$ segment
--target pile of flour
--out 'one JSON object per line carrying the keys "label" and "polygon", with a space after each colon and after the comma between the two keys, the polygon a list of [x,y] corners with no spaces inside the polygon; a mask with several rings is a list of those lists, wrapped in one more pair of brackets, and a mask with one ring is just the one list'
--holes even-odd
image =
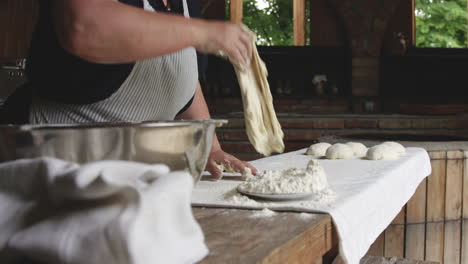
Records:
{"label": "pile of flour", "polygon": [[238,188],[242,191],[250,193],[267,194],[289,194],[312,193],[318,193],[323,191],[329,187],[325,172],[317,160],[310,160],[306,168],[293,168],[285,170],[266,170],[263,174],[256,176],[252,176],[247,169],[246,181],[240,184]]}

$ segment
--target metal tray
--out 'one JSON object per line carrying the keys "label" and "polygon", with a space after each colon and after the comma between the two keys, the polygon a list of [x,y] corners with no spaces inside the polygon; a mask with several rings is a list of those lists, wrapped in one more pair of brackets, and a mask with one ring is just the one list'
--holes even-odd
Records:
{"label": "metal tray", "polygon": [[193,175],[195,182],[198,182],[205,167],[211,149],[215,128],[227,123],[227,120],[201,120],[199,121],[165,121],[134,123],[93,123],[70,125],[0,125],[0,161],[7,161],[25,158],[31,158],[47,156],[78,163],[84,163],[101,160],[122,160],[142,162],[151,164],[160,163],[167,164],[171,170],[187,170]]}

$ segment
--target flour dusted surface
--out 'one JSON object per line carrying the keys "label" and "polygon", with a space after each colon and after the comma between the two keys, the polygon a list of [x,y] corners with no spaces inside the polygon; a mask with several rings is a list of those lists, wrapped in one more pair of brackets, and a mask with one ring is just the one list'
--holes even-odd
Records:
{"label": "flour dusted surface", "polygon": [[317,160],[311,160],[308,164],[306,168],[292,168],[284,170],[266,170],[262,175],[256,176],[248,175],[246,181],[239,186],[241,190],[249,193],[268,194],[288,194],[311,193],[316,193],[325,190],[328,186],[328,184],[325,172]]}

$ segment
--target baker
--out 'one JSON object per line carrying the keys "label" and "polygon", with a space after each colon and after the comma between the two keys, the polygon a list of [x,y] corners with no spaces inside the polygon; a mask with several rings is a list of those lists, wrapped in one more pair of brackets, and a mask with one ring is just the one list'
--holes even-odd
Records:
{"label": "baker", "polygon": [[[210,115],[198,79],[196,50],[209,54],[224,53],[236,64],[246,68],[250,63],[252,48],[251,36],[238,25],[222,22],[190,18],[189,5],[200,4],[196,0],[42,0],[40,4],[40,14],[27,61],[27,73],[30,84],[18,90],[6,103],[3,118],[13,123],[45,124],[50,123],[60,124],[98,122],[137,122],[150,120],[197,119],[209,119]],[[216,178],[222,177],[216,164],[227,163],[235,169],[242,171],[246,166],[256,171],[251,165],[223,151],[215,136],[206,169]]]}

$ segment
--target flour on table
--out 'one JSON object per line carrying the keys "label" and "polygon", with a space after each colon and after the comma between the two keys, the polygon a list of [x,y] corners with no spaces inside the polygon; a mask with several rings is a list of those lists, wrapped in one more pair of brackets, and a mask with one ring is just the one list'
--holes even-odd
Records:
{"label": "flour on table", "polygon": [[309,213],[301,212],[303,213],[299,213],[298,216],[300,218],[304,220],[308,220],[313,218],[317,216],[316,215]]}
{"label": "flour on table", "polygon": [[354,156],[359,157],[367,156],[366,155],[366,153],[368,149],[364,144],[357,142],[347,142],[346,145],[350,147],[352,149]]}
{"label": "flour on table", "polygon": [[[261,59],[258,53],[255,43],[255,38],[252,38],[253,48],[253,54],[251,63],[247,69],[243,70],[237,66],[234,67],[238,80],[242,96],[244,115],[246,127],[246,132],[249,140],[256,150],[258,152],[266,156],[276,153],[282,153],[284,150],[284,144],[283,139],[284,135],[274,109],[273,104],[273,100],[267,78],[267,70],[265,64]],[[244,26],[245,30],[251,32]]]}
{"label": "flour on table", "polygon": [[238,186],[243,191],[250,193],[265,194],[288,194],[311,193],[318,193],[328,188],[328,181],[325,172],[317,160],[310,160],[306,168],[293,168],[285,170],[267,170],[262,174],[257,176],[247,175],[247,180]]}
{"label": "flour on table", "polygon": [[322,157],[320,156],[325,156],[327,150],[331,145],[331,144],[323,142],[319,143],[313,144],[307,149],[306,154],[307,155],[315,156]]}
{"label": "flour on table", "polygon": [[256,201],[246,196],[241,194],[235,189],[234,189],[230,191],[224,196],[224,200],[229,203],[237,205],[249,206],[257,206],[259,203]]}
{"label": "flour on table", "polygon": [[354,154],[352,149],[348,145],[340,143],[336,143],[329,147],[326,152],[326,158],[329,159],[349,159],[354,157]]}
{"label": "flour on table", "polygon": [[254,211],[251,215],[248,216],[251,218],[255,218],[270,217],[276,215],[277,213],[267,208],[262,209],[264,210],[258,210]]}

